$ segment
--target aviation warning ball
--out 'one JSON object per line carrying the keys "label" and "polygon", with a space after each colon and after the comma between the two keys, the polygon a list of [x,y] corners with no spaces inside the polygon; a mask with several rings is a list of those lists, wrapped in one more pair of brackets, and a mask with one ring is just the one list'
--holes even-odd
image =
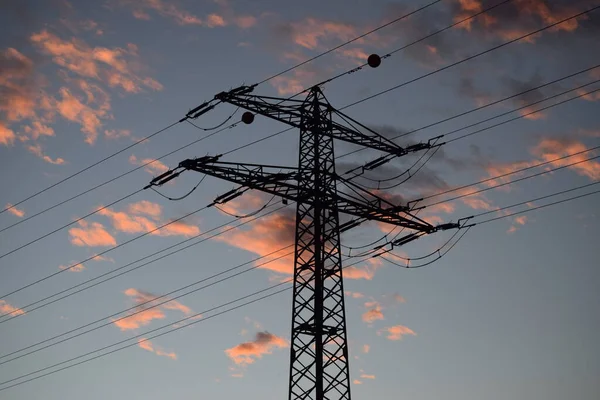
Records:
{"label": "aviation warning ball", "polygon": [[373,68],[377,68],[381,63],[381,57],[376,54],[371,54],[368,58],[368,60],[367,61],[369,66]]}
{"label": "aviation warning ball", "polygon": [[246,124],[251,124],[254,120],[254,114],[248,111],[246,112],[244,112],[242,116],[242,122],[244,122]]}

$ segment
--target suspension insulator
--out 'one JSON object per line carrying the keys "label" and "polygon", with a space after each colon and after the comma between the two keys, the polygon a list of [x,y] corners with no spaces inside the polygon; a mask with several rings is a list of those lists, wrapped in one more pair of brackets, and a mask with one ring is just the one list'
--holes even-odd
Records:
{"label": "suspension insulator", "polygon": [[371,54],[368,58],[368,60],[367,61],[369,66],[373,68],[377,68],[381,63],[381,57],[376,54]]}
{"label": "suspension insulator", "polygon": [[254,114],[248,111],[242,115],[242,122],[244,122],[246,124],[251,124],[254,120]]}

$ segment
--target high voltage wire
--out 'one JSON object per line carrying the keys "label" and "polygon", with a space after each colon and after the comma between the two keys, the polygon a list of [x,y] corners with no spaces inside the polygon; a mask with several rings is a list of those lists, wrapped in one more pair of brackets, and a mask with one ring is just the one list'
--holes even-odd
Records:
{"label": "high voltage wire", "polygon": [[[6,384],[56,367],[90,355],[124,343],[131,340],[148,335],[150,333],[158,331],[170,326],[174,326],[203,314],[234,303],[249,297],[265,292],[289,282],[289,278],[288,280],[251,294],[203,312],[182,319],[172,324],[163,325],[163,326],[113,344],[84,354],[73,358],[32,372],[0,383],[0,385],[6,385]],[[456,242],[445,252],[441,256],[447,254],[460,240],[472,226],[479,225],[527,212],[563,203],[591,195],[600,193],[600,189],[596,191],[587,193],[569,198],[546,204],[538,206],[525,210],[489,219],[478,223],[474,223],[470,225]],[[587,187],[600,183],[600,182],[595,182],[593,183],[539,197],[534,199],[489,211],[478,214],[472,217],[475,217],[504,210],[535,201],[551,197]],[[40,378],[80,364],[129,347],[139,344],[139,341],[138,341],[95,357],[76,364],[73,364],[63,368],[32,378],[31,380]],[[210,316],[201,320],[195,321],[186,325],[176,327],[168,331],[145,339],[146,340],[150,340],[154,338],[183,328],[210,318]],[[30,380],[26,380],[0,389],[3,390],[31,381]],[[347,265],[344,268],[352,266],[364,261],[364,259],[355,263]],[[431,263],[427,263],[426,265],[414,266],[411,268],[422,267]],[[394,264],[394,262],[382,256],[387,261]],[[452,238],[442,246],[444,247],[453,239]],[[244,303],[245,305],[249,304],[252,302]],[[166,302],[174,300],[174,298],[167,301]],[[287,290],[287,288],[280,292]],[[15,352],[10,354],[15,354]],[[125,318],[131,315],[124,317]]]}
{"label": "high voltage wire", "polygon": [[[290,282],[290,279],[220,305],[204,311],[179,320],[174,323],[168,324],[120,341],[49,366],[0,382],[0,391],[8,389],[88,362],[139,344],[139,343],[151,340],[210,319],[212,318],[284,292],[291,288],[288,287],[228,309],[198,320],[193,319],[218,309],[271,290]],[[458,239],[442,256],[447,254],[473,226],[491,222],[519,214],[559,204],[600,193],[600,190],[595,191],[535,207],[518,212],[493,218],[477,223],[471,224]],[[137,341],[64,367],[6,386],[5,385],[60,366],[125,343],[135,339],[140,339]],[[566,190],[502,208],[492,211],[478,214],[478,216],[500,211],[509,208],[576,190],[600,183],[597,182]],[[149,334],[162,330],[171,326],[170,330],[144,338]],[[344,269],[358,264],[364,261],[364,259],[342,267]],[[193,321],[184,325],[179,324],[191,320]],[[394,263],[382,256],[387,262]]]}
{"label": "high voltage wire", "polygon": [[[149,164],[165,157],[173,153],[230,128],[235,127],[239,122],[224,129],[215,132],[174,151],[142,165],[101,184],[94,187],[56,204],[0,230],[0,233],[46,212],[118,179],[140,169]],[[512,0],[506,0],[481,11],[428,35],[406,45],[389,53],[388,56],[420,42],[455,26],[465,22]],[[265,82],[302,65],[343,46],[394,23],[438,2],[438,0],[426,6],[400,17],[393,21],[334,48],[334,49],[323,53],[274,76],[259,83]],[[269,136],[250,143],[224,154],[228,154],[258,143],[272,137],[291,130],[292,127]],[[218,128],[234,116],[235,112],[222,123],[212,128],[204,128],[200,127],[188,120],[187,122],[198,129],[206,131]],[[32,196],[33,197],[77,175],[85,170],[79,172],[54,185],[47,188]],[[89,167],[86,170],[132,147],[133,146],[129,146],[124,149]],[[329,79],[325,82],[329,82],[349,72],[349,71]],[[5,211],[29,199],[29,197],[4,210]],[[139,143],[155,135],[155,133],[139,141]],[[304,90],[289,98],[293,98],[307,90]],[[165,131],[161,129],[158,133]],[[361,68],[367,65],[365,63]]]}
{"label": "high voltage wire", "polygon": [[[293,251],[245,269],[232,275],[227,276],[221,279],[191,290],[173,297],[168,297],[173,294],[177,293],[224,274],[238,269],[244,266],[275,254],[281,251],[280,249],[257,258],[237,265],[219,273],[215,274],[152,299],[123,310],[70,330],[12,352],[0,356],[0,359],[6,358],[29,349],[65,336],[109,319],[112,320],[103,324],[42,347],[0,362],[0,366],[65,342],[113,324],[117,322],[134,316],[191,294],[223,282],[259,268],[293,254]],[[121,317],[114,319],[110,319],[133,310],[138,310]],[[283,248],[284,249],[295,246],[293,244]],[[165,300],[158,303],[156,301],[164,298]],[[141,308],[146,305],[149,307]]]}
{"label": "high voltage wire", "polygon": [[[187,119],[188,118],[184,118],[165,127],[147,136],[100,160],[82,169],[75,173],[70,175],[47,187],[1,210],[0,213],[1,214],[61,184],[95,167],[133,147],[171,128]],[[292,67],[288,68],[281,72],[264,79],[256,84],[256,86],[260,85],[275,78],[293,70],[312,61],[371,34],[384,28],[400,21],[441,1],[442,0],[436,0],[430,3],[378,27],[357,37],[319,54]],[[197,129],[208,130],[218,128],[219,126],[207,129],[199,127],[193,124]],[[224,123],[233,116],[233,114],[224,121]]]}
{"label": "high voltage wire", "polygon": [[[201,319],[193,320],[193,319],[213,311],[230,305],[265,292],[267,292],[291,282],[291,278],[276,284],[250,294],[201,312],[184,318],[170,324],[166,324],[160,327],[145,332],[84,354],[37,370],[2,382],[0,382],[0,387],[6,384],[71,362],[108,349],[138,338],[143,339],[102,354],[42,375],[1,388],[0,391],[8,389],[25,383],[60,371],[107,355],[155,338],[210,319],[215,316],[223,314],[272,296],[289,290],[291,286],[278,291],[251,301],[242,304]],[[169,327],[173,328],[169,330],[146,338],[143,337],[147,335]],[[365,260],[361,260],[343,267],[344,269],[358,264]],[[184,325],[180,325],[181,323],[192,320],[193,321]]]}
{"label": "high voltage wire", "polygon": [[[256,217],[224,230],[210,236],[161,256],[103,280],[94,284],[75,291],[31,309],[26,309],[65,293],[106,276],[122,270],[130,266],[188,242],[199,238],[219,229],[226,227],[233,221],[230,221],[172,245],[153,253],[128,263],[120,267],[104,273],[46,297],[9,312],[0,315],[0,324],[27,314],[51,304],[111,280],[170,256],[214,238],[245,225],[267,216],[284,208],[284,206],[265,213],[259,217]],[[12,317],[4,318],[4,317],[12,315]],[[26,313],[20,313],[21,310]]]}
{"label": "high voltage wire", "polygon": [[490,48],[450,64],[428,73],[404,82],[382,91],[369,96],[340,108],[342,110],[356,105],[374,98],[412,83],[427,77],[458,65],[506,46],[554,27],[570,20],[580,17],[598,9],[600,5],[590,8],[589,9],[543,27],[534,31],[502,43],[501,44]]}
{"label": "high voltage wire", "polygon": [[306,64],[349,44],[361,39],[386,27],[396,23],[406,18],[438,3],[442,0],[436,0],[415,10],[401,16],[387,23],[369,31],[363,34],[315,56],[308,59],[300,63],[281,72],[271,76],[261,81],[256,84],[257,86],[268,81],[280,76],[290,71]]}
{"label": "high voltage wire", "polygon": [[152,160],[144,163],[126,172],[116,176],[87,190],[51,206],[16,222],[4,228],[0,229],[0,233],[5,231],[42,214],[53,209],[82,196],[119,179],[171,155],[211,137],[225,130],[234,128],[242,121],[239,121],[228,126],[204,136]]}
{"label": "high voltage wire", "polygon": [[0,213],[1,214],[49,190],[96,166],[133,147],[169,129],[180,122],[175,122],[149,135],[102,159],[86,167],[75,173],[70,175],[47,187],[3,209]]}
{"label": "high voltage wire", "polygon": [[1,295],[0,299],[5,298],[37,284],[62,273],[64,273],[81,264],[108,253],[116,249],[124,246],[128,244],[155,232],[165,227],[182,220],[205,209],[209,208],[209,206],[204,206],[185,215],[141,234],[122,243],[116,245],[99,253],[85,259],[85,260],[72,264],[66,268],[62,269],[19,288],[8,293]]}

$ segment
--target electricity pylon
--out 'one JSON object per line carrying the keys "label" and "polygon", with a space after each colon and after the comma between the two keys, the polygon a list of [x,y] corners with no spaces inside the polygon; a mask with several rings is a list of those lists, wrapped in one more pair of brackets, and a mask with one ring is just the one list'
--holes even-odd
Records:
{"label": "electricity pylon", "polygon": [[[217,94],[214,99],[191,110],[184,119],[197,117],[212,109],[219,103],[229,103],[247,110],[242,117],[242,122],[251,123],[257,113],[300,129],[299,161],[297,167],[220,162],[220,155],[183,160],[178,167],[153,179],[150,185],[161,185],[173,179],[185,170],[195,171],[236,183],[239,187],[216,198],[214,204],[222,204],[242,194],[245,190],[256,189],[296,203],[295,248],[289,387],[289,399],[350,400],[350,381],[340,241],[340,232],[356,226],[367,219],[397,225],[413,231],[395,242],[403,244],[439,230],[458,228],[457,224],[432,225],[412,214],[408,206],[394,204],[375,194],[367,191],[336,174],[333,141],[337,139],[385,152],[385,156],[364,165],[363,169],[372,169],[395,157],[433,147],[430,143],[421,143],[403,148],[330,106],[318,85],[311,88],[303,101],[252,95],[254,86],[242,86],[230,91]],[[340,226],[339,212],[357,217]],[[357,195],[338,192],[338,186],[342,183],[349,186]],[[332,119],[334,113],[351,126],[342,125]]]}

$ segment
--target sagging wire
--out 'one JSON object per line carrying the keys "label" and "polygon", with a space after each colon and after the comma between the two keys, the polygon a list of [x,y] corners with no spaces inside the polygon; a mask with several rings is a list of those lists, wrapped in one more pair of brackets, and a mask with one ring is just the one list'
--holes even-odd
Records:
{"label": "sagging wire", "polygon": [[151,191],[152,190],[161,196],[169,200],[174,201],[179,201],[184,199],[193,193],[204,180],[205,179],[207,175],[203,175],[202,177],[196,185],[186,194],[182,196],[175,198],[170,197],[165,195],[161,193],[157,190],[154,187],[150,186]]}
{"label": "sagging wire", "polygon": [[[395,262],[384,256],[381,256],[384,260],[392,264],[402,268],[408,269],[412,269],[421,268],[429,265],[437,261],[443,257],[457,245],[458,243],[473,226],[468,226],[458,238],[446,251],[442,253],[438,253],[438,257],[435,259],[426,263],[417,265],[410,265],[410,260],[404,265]],[[446,242],[439,250],[441,249],[450,242]],[[455,237],[458,232],[457,232],[451,237]]]}
{"label": "sagging wire", "polygon": [[274,199],[275,199],[276,195],[273,195],[265,204],[258,209],[248,214],[243,215],[239,215],[231,213],[227,211],[226,211],[215,204],[213,206],[225,214],[231,216],[235,218],[241,219],[248,218],[254,216],[269,206]]}
{"label": "sagging wire", "polygon": [[237,112],[239,111],[240,107],[238,106],[233,113],[226,118],[223,122],[213,127],[208,128],[204,128],[197,125],[192,122],[188,119],[186,119],[186,123],[187,122],[194,127],[200,130],[205,131],[211,131],[219,128],[226,124],[229,120],[234,117]]}

